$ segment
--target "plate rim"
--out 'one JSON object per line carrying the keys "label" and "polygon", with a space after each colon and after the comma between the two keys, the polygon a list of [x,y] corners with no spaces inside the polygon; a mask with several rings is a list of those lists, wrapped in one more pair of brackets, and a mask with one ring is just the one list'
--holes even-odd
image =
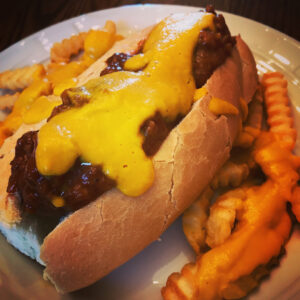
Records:
{"label": "plate rim", "polygon": [[[63,23],[68,22],[74,21],[77,18],[84,17],[82,16],[87,16],[101,12],[107,13],[106,12],[118,10],[123,8],[140,7],[161,7],[159,6],[168,7],[189,8],[191,11],[202,8],[204,7],[190,6],[183,5],[161,4],[134,4],[132,5],[125,5],[123,6],[99,10],[85,14],[79,15],[71,18],[52,25],[40,30],[17,42],[0,52],[0,60],[3,53],[3,51],[7,51],[8,50],[12,47],[16,45],[24,40],[31,38],[36,35],[37,35],[46,30],[57,26],[58,27],[62,25]],[[236,17],[242,20],[244,19],[248,21],[252,22],[269,29],[269,30],[282,38],[286,38],[286,36],[289,40],[293,40],[295,41],[299,51],[300,53],[300,43],[296,40],[289,36],[269,26],[251,19],[241,16],[217,10],[217,12],[222,13],[225,15],[223,16],[229,15],[229,17]]]}
{"label": "plate rim", "polygon": [[[127,4],[116,7],[102,9],[82,14],[78,15],[43,28],[23,38],[4,49],[0,53],[0,57],[7,51],[16,46],[16,45],[41,33],[45,30],[52,29],[61,25],[66,22],[69,22],[77,18],[85,16],[89,16],[101,12],[106,12],[119,10],[124,8],[139,7],[168,7],[187,8],[191,8],[191,10],[201,9],[205,9],[205,7],[199,6],[192,6],[181,4],[169,4],[161,3],[163,4],[153,3],[143,3],[139,4]],[[216,12],[234,17],[238,17],[265,27],[279,35],[283,38],[288,37],[294,45],[299,47],[300,52],[300,42],[295,39],[287,34],[282,32],[277,29],[265,24],[247,17],[232,13],[220,10],[216,10]]]}

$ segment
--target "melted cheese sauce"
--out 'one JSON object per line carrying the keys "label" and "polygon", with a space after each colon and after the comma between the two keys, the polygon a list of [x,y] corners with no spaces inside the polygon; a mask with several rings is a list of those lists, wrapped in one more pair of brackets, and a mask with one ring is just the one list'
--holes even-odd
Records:
{"label": "melted cheese sauce", "polygon": [[26,124],[32,124],[40,122],[43,120],[48,118],[51,114],[53,109],[57,106],[61,104],[61,100],[60,97],[50,96],[40,96],[32,103],[30,109],[23,113],[23,122]]}
{"label": "melted cheese sauce", "polygon": [[73,108],[54,117],[40,130],[38,137],[38,145],[36,153],[37,166],[40,173],[46,175],[59,175],[65,173],[71,167],[78,156],[83,160],[96,165],[101,165],[105,174],[116,181],[118,188],[125,194],[132,196],[140,195],[150,187],[154,179],[154,172],[151,158],[147,157],[142,149],[143,137],[139,132],[141,124],[158,111],[168,120],[173,121],[179,114],[186,115],[192,106],[195,89],[195,84],[192,74],[192,55],[200,30],[207,27],[213,29],[213,14],[203,14],[203,18],[190,18],[186,19],[184,15],[177,15],[164,20],[155,27],[144,45],[143,53],[129,60],[125,65],[129,69],[133,66],[145,67],[141,72],[124,71],[108,74],[88,82],[81,90],[89,100],[89,103],[80,108]]}

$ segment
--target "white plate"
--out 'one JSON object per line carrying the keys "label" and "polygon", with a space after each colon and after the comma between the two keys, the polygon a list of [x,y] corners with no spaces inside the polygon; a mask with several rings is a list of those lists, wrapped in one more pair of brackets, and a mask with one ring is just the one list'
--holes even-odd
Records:
{"label": "white plate", "polygon": [[[181,229],[180,219],[163,234],[160,240],[152,244],[133,259],[103,279],[92,286],[77,292],[63,296],[58,295],[52,286],[42,280],[42,268],[37,264],[21,254],[6,243],[4,238],[0,235],[0,299],[85,299],[126,300],[150,300],[161,299],[160,289],[164,284],[169,274],[175,271],[179,271],[185,263],[194,259],[193,253],[187,244]],[[0,71],[33,63],[47,60],[49,56],[49,50],[53,42],[58,41],[73,34],[90,28],[103,26],[106,20],[110,19],[116,21],[119,33],[126,34],[152,24],[171,13],[178,12],[189,12],[200,8],[168,5],[136,5],[104,10],[81,16],[50,27],[35,34],[19,42],[0,53]],[[295,114],[300,113],[300,86],[299,82],[300,74],[300,44],[296,41],[277,31],[256,22],[224,12],[225,18],[232,34],[240,34],[252,49],[258,64],[259,71],[278,70],[285,74],[289,82],[289,91]],[[263,282],[257,290],[247,298],[253,300],[278,299],[300,299],[300,272],[298,260],[300,251],[300,231],[297,227],[287,245],[287,253],[280,262],[280,266],[272,271],[271,276]],[[300,129],[300,116],[296,115],[296,126]],[[300,144],[298,140],[296,153],[300,153]]]}

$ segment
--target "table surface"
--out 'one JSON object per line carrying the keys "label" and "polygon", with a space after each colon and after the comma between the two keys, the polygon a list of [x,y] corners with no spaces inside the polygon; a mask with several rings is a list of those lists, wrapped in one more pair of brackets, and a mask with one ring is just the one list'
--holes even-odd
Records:
{"label": "table surface", "polygon": [[203,0],[185,1],[174,0],[162,1],[151,1],[97,0],[7,0],[1,5],[0,16],[0,26],[1,30],[0,37],[0,51],[35,32],[54,24],[73,17],[83,14],[102,9],[120,6],[122,5],[147,3],[176,4],[204,7],[209,3],[214,5],[216,10],[228,12],[255,20],[272,27],[300,41],[300,23],[299,19],[300,7],[300,0],[294,0],[217,0],[201,1]]}

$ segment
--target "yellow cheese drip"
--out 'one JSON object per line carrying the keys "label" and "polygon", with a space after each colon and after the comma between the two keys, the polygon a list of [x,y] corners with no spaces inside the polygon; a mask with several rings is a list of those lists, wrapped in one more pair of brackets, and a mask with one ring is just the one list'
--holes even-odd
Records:
{"label": "yellow cheese drip", "polygon": [[238,115],[239,111],[238,110],[235,106],[230,103],[226,101],[216,97],[212,97],[212,98],[209,104],[209,110],[216,115],[227,114]]}
{"label": "yellow cheese drip", "polygon": [[71,167],[78,156],[83,160],[96,165],[101,165],[105,174],[116,181],[118,188],[125,194],[132,196],[140,195],[150,187],[154,179],[154,172],[151,158],[147,157],[142,149],[143,137],[140,133],[140,126],[147,119],[159,111],[163,117],[171,121],[179,115],[188,113],[191,107],[195,90],[195,84],[192,74],[192,59],[193,51],[200,30],[207,27],[213,28],[213,14],[203,14],[203,18],[187,18],[183,15],[177,15],[164,20],[155,27],[145,43],[141,59],[148,58],[146,67],[140,72],[125,71],[113,73],[92,80],[79,90],[90,102],[79,108],[73,108],[54,117],[40,130],[38,137],[38,145],[36,153],[36,161],[39,172],[45,175],[59,175],[65,173]]}
{"label": "yellow cheese drip", "polygon": [[206,88],[204,87],[202,87],[200,88],[195,91],[194,98],[194,102],[195,102],[201,99],[206,95],[207,95],[208,92]]}
{"label": "yellow cheese drip", "polygon": [[23,122],[27,124],[30,124],[37,123],[43,120],[48,118],[51,114],[54,108],[62,103],[60,97],[50,96],[40,96],[33,102],[29,110],[26,111],[23,116]]}
{"label": "yellow cheese drip", "polygon": [[116,37],[115,33],[103,31],[104,30],[90,30],[87,35],[84,42],[84,50],[85,48],[84,59],[88,57],[92,59],[96,59],[103,55],[103,54],[111,48],[114,43],[116,39]]}

